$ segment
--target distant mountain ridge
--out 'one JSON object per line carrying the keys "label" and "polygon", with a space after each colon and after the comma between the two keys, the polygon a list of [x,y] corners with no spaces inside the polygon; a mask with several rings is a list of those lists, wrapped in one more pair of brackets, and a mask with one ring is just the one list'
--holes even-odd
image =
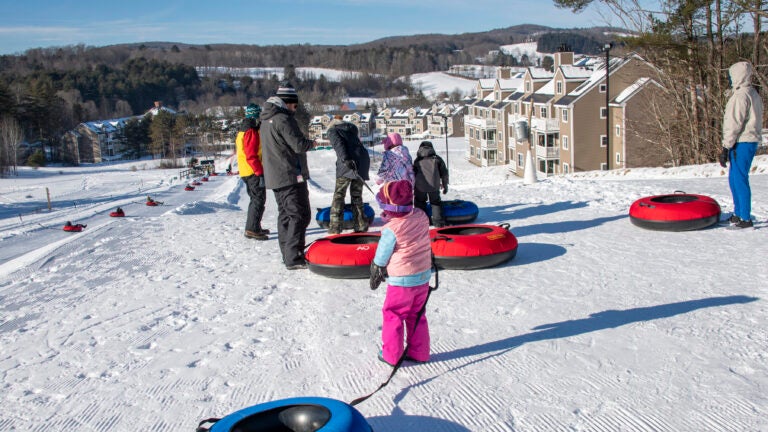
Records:
{"label": "distant mountain ridge", "polygon": [[607,41],[611,39],[610,33],[628,33],[623,29],[604,27],[578,28],[555,28],[532,24],[523,24],[489,31],[457,34],[424,34],[386,37],[368,42],[346,45],[320,45],[302,44],[280,45],[230,44],[190,44],[158,41],[115,45],[88,49],[93,55],[102,52],[128,51],[123,55],[133,57],[139,55],[198,66],[249,67],[281,67],[291,63],[298,66],[335,68],[375,73],[389,73],[395,75],[445,70],[452,64],[462,64],[472,62],[505,45],[534,41],[541,43],[540,39],[545,36],[546,46],[539,46],[539,52],[554,52],[563,44],[578,53],[590,53]]}

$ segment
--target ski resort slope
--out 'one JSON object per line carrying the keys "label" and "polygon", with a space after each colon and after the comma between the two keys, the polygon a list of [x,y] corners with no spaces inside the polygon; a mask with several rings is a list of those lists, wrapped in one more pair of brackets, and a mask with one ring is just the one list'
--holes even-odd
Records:
{"label": "ski resort slope", "polygon": [[[504,167],[477,168],[465,161],[466,143],[451,139],[449,199],[473,200],[481,209],[477,223],[507,223],[520,242],[516,258],[495,268],[470,271],[444,270],[427,308],[432,344],[432,361],[422,365],[407,363],[384,389],[357,407],[376,431],[768,431],[768,291],[768,228],[768,157],[757,157],[751,179],[757,229],[731,230],[721,226],[690,232],[647,231],[634,226],[628,219],[629,204],[641,197],[678,191],[710,195],[728,212],[732,204],[725,171],[714,164],[691,167],[594,172],[544,179],[527,186]],[[238,177],[216,176],[188,193],[176,170],[158,170],[129,163],[75,168],[22,169],[18,178],[0,179],[0,430],[20,431],[193,431],[201,419],[223,416],[254,404],[290,397],[321,396],[348,402],[372,391],[387,378],[390,368],[377,360],[384,289],[371,291],[366,280],[328,279],[305,270],[287,271],[282,264],[275,235],[262,243],[242,237],[248,198]],[[310,199],[315,209],[331,205],[335,156],[329,151],[310,152]],[[275,230],[276,206],[270,192],[263,226]],[[66,220],[89,225],[79,234],[60,230]],[[308,232],[309,242],[325,235],[313,220]],[[107,216],[118,204],[127,212],[124,219]],[[143,204],[147,194],[165,204],[152,208]],[[53,211],[47,211],[45,186],[52,196]],[[438,139],[434,147],[445,157],[444,144]],[[406,142],[414,156],[419,142]]]}

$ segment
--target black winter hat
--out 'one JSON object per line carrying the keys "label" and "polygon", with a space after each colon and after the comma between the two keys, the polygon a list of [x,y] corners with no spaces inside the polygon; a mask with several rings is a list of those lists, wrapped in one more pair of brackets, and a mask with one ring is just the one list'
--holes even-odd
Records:
{"label": "black winter hat", "polygon": [[298,96],[296,91],[292,84],[288,82],[284,82],[280,84],[280,85],[277,91],[276,96],[283,100],[286,103],[298,103]]}

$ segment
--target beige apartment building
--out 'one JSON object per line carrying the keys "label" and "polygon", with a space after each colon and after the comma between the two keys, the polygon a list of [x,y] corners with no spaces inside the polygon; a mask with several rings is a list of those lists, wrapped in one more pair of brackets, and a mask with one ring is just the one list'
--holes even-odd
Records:
{"label": "beige apartment building", "polygon": [[530,67],[520,71],[512,71],[508,78],[498,78],[494,80],[478,80],[478,99],[469,105],[465,123],[466,137],[469,144],[469,161],[479,166],[502,165],[507,164],[516,175],[523,176],[529,150],[539,175],[565,174],[578,171],[644,166],[659,166],[667,162],[664,153],[650,150],[659,147],[647,136],[651,117],[648,100],[660,97],[659,86],[652,78],[656,73],[654,68],[638,56],[614,57],[610,63],[606,96],[606,76],[605,59],[584,57],[574,64],[574,54],[570,52],[554,53],[554,71]]}

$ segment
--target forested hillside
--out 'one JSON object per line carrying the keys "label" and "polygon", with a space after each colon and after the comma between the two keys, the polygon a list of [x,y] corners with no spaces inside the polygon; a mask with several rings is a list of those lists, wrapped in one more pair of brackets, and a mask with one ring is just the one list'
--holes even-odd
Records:
{"label": "forested hillside", "polygon": [[[144,113],[156,100],[194,116],[202,116],[210,108],[218,106],[242,106],[251,101],[261,102],[274,92],[279,84],[275,76],[260,79],[222,74],[200,77],[194,68],[198,66],[248,67],[285,67],[285,76],[290,79],[301,95],[303,101],[315,106],[338,103],[347,96],[391,98],[406,96],[413,104],[428,103],[407,81],[398,79],[416,73],[447,70],[451,65],[484,62],[492,64],[517,64],[517,59],[487,56],[489,51],[498,50],[500,45],[532,40],[547,35],[548,44],[563,34],[562,42],[572,43],[574,38],[592,41],[604,33],[599,29],[561,31],[542,26],[524,25],[480,33],[425,35],[386,38],[362,44],[345,46],[294,45],[282,46],[237,45],[225,44],[196,45],[168,42],[117,45],[100,47],[72,46],[32,49],[20,55],[0,55],[0,113],[4,124],[11,124],[26,141],[44,143],[52,147],[58,145],[61,136],[81,122],[131,116]],[[332,81],[324,77],[300,77],[295,74],[295,66],[356,71],[360,74]],[[573,46],[591,46],[586,41]]]}

